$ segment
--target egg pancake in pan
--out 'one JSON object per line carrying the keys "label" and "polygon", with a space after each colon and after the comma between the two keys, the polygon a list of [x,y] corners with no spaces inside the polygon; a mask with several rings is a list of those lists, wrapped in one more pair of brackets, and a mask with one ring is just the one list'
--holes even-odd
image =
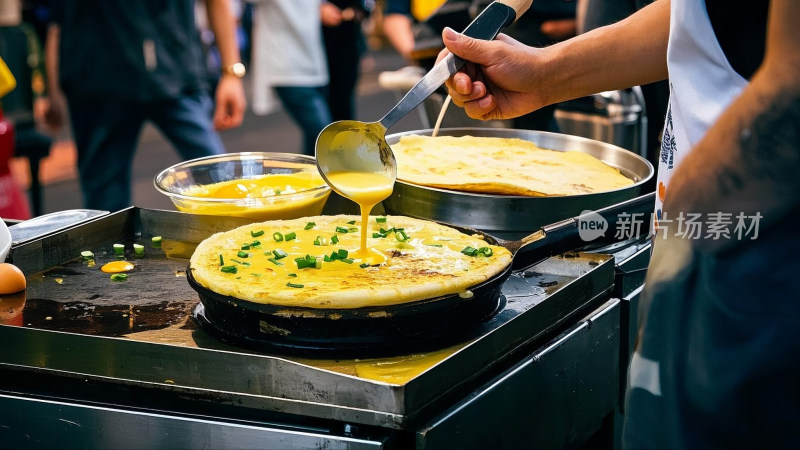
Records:
{"label": "egg pancake in pan", "polygon": [[502,246],[490,245],[479,235],[470,235],[437,223],[401,216],[369,217],[367,234],[368,256],[360,257],[360,217],[353,215],[338,215],[256,223],[213,235],[199,244],[190,261],[191,274],[199,284],[214,292],[247,301],[276,305],[316,308],[353,308],[399,304],[453,294],[469,295],[469,288],[489,279],[503,271],[511,263],[512,253]]}

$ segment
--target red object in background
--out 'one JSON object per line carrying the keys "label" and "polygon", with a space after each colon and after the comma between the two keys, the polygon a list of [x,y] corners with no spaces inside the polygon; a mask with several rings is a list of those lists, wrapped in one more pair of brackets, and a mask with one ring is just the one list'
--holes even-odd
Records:
{"label": "red object in background", "polygon": [[0,218],[24,220],[29,219],[31,215],[27,199],[15,180],[10,170],[9,162],[14,153],[14,129],[12,124],[5,118],[0,109]]}

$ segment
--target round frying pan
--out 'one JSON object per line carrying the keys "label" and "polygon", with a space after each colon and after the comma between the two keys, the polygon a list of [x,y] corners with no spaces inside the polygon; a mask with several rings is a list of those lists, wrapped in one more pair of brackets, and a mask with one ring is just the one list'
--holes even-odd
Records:
{"label": "round frying pan", "polygon": [[[482,235],[487,242],[503,246],[512,252],[512,262],[502,271],[488,280],[470,288],[472,296],[466,297],[454,294],[394,305],[348,309],[293,307],[256,303],[216,293],[200,285],[187,269],[188,283],[198,292],[201,302],[194,311],[194,318],[216,337],[234,344],[262,350],[284,353],[343,357],[347,355],[368,356],[440,348],[469,338],[481,324],[502,310],[505,301],[501,293],[503,284],[513,271],[528,267],[554,255],[583,247],[588,243],[581,239],[580,224],[588,217],[597,221],[599,216],[608,223],[606,234],[590,244],[617,242],[615,230],[621,214],[642,214],[636,217],[648,218],[653,209],[654,194],[650,194],[597,211],[588,216],[581,216],[548,226],[518,241],[505,241],[473,229],[448,225],[462,232]],[[646,223],[640,228],[645,233],[650,229]]]}

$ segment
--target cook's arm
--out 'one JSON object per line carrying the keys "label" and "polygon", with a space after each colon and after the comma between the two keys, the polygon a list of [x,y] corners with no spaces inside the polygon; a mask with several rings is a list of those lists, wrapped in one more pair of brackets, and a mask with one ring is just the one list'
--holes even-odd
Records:
{"label": "cook's arm", "polygon": [[[703,138],[685,158],[671,179],[664,206],[669,218],[677,217],[679,212],[703,214],[725,212],[733,214],[734,221],[739,212],[752,217],[757,213],[761,213],[760,227],[763,233],[764,227],[779,220],[789,211],[797,208],[800,197],[800,104],[800,30],[800,3],[795,0],[772,0],[770,8],[765,59],[747,87],[719,118]],[[698,242],[699,246],[709,251],[718,251],[740,242],[734,238]]]}
{"label": "cook's arm", "polygon": [[[239,51],[235,31],[236,26],[229,0],[206,0],[206,4],[210,26],[214,33],[217,48],[220,54],[221,63],[224,68],[240,62]],[[243,119],[246,106],[246,102],[242,80],[234,75],[222,73],[216,91],[216,107],[214,117],[214,124],[217,129],[226,129],[239,126]]]}
{"label": "cook's arm", "polygon": [[666,53],[669,29],[670,0],[659,0],[618,23],[600,28],[546,48],[531,48],[503,35],[490,42],[473,40],[446,29],[442,37],[450,52],[472,62],[446,83],[455,104],[464,107],[470,117],[481,119],[499,119],[516,117],[547,105],[604,91],[620,89],[661,80],[667,77]]}

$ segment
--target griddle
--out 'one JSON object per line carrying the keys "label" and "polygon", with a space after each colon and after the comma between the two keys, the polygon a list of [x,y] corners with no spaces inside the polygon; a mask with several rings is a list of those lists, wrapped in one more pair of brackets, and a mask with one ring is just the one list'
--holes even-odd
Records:
{"label": "griddle", "polygon": [[[361,378],[352,369],[352,360],[335,360],[285,356],[228,345],[209,335],[189,317],[199,298],[185,278],[185,268],[195,245],[210,234],[245,224],[245,219],[213,217],[133,207],[23,242],[15,243],[9,258],[29,277],[29,290],[18,325],[0,325],[0,372],[11,379],[24,379],[32,374],[64,380],[85,398],[101,401],[102,387],[119,392],[136,393],[128,401],[141,402],[148,398],[189,399],[192,405],[235,405],[240,408],[398,428],[422,416],[436,402],[508,364],[516,356],[549,337],[606,299],[614,283],[614,260],[610,255],[572,252],[550,258],[530,268],[510,275],[501,290],[506,305],[489,320],[478,324],[473,335],[451,347],[451,351],[428,370],[399,385]],[[113,243],[125,243],[129,250],[134,241],[146,244],[145,255],[125,282],[112,282],[108,275],[87,267],[79,258],[81,250],[92,250],[100,263],[111,255]],[[149,246],[151,236],[162,236],[162,248]]]}

